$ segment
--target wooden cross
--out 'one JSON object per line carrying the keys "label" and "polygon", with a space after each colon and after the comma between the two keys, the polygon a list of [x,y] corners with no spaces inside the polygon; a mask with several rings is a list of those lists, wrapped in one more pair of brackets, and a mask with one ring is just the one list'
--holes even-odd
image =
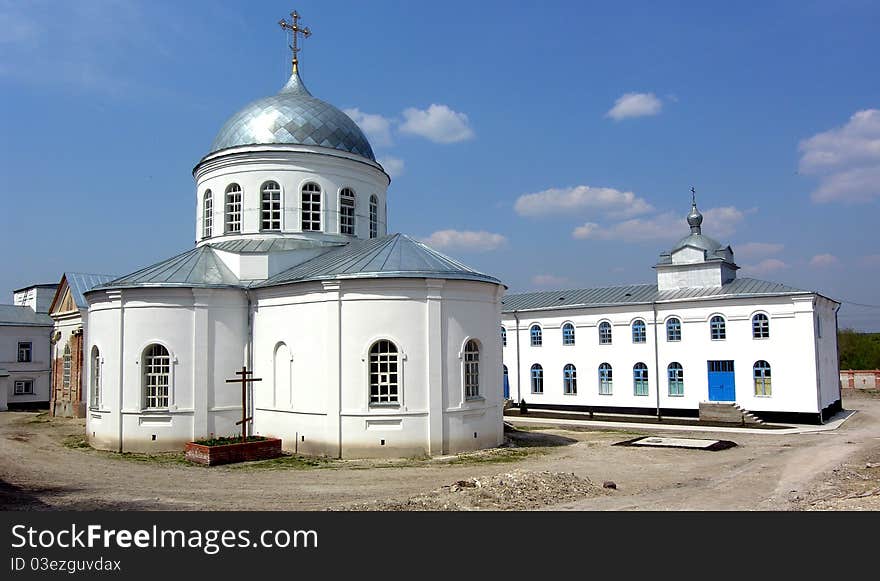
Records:
{"label": "wooden cross", "polygon": [[300,16],[296,10],[290,13],[291,19],[291,23],[282,18],[279,23],[282,29],[291,31],[292,37],[292,44],[288,46],[292,52],[292,72],[296,73],[298,69],[298,59],[297,54],[301,49],[298,44],[298,35],[302,34],[303,38],[308,38],[312,34],[309,27],[300,27],[299,22]]}
{"label": "wooden cross", "polygon": [[247,377],[254,372],[248,370],[244,365],[240,371],[236,372],[236,375],[242,376],[238,379],[227,379],[225,383],[240,383],[242,387],[242,420],[235,423],[235,425],[241,425],[241,440],[245,443],[247,436],[247,422],[253,421],[253,417],[247,417],[247,390],[248,384],[253,382],[262,381],[262,378],[257,378]]}

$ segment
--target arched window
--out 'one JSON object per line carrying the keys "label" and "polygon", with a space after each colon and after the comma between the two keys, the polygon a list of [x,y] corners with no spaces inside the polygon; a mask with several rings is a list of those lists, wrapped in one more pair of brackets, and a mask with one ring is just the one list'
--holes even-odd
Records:
{"label": "arched window", "polygon": [[612,329],[610,323],[604,320],[598,327],[599,337],[599,344],[612,344]]}
{"label": "arched window", "polygon": [[676,342],[681,341],[682,333],[682,328],[680,319],[674,317],[667,320],[666,327],[667,341],[672,342]]}
{"label": "arched window", "polygon": [[370,350],[370,404],[390,404],[395,405],[399,403],[400,389],[399,356],[398,349],[393,342],[386,340],[380,340],[373,344]]}
{"label": "arched window", "polygon": [[530,329],[530,341],[531,346],[542,346],[542,328],[537,324],[533,324]]}
{"label": "arched window", "polygon": [[225,233],[236,233],[241,231],[242,201],[242,192],[241,188],[238,184],[234,183],[226,187],[225,198]]}
{"label": "arched window", "polygon": [[502,366],[503,376],[503,383],[502,387],[503,391],[503,397],[508,400],[509,396],[509,383],[508,370],[507,366],[503,364]]}
{"label": "arched window", "polygon": [[563,345],[575,345],[575,326],[571,323],[565,323],[562,328],[562,333]]}
{"label": "arched window", "polygon": [[339,206],[340,234],[347,235],[355,235],[356,196],[354,191],[350,188],[345,187],[341,190],[339,196]]}
{"label": "arched window", "polygon": [[371,195],[369,201],[369,238],[378,238],[378,200],[375,195]]}
{"label": "arched window", "polygon": [[502,344],[502,346],[507,346],[507,335],[506,328],[502,326],[501,328],[500,326],[500,333]]}
{"label": "arched window", "polygon": [[170,368],[171,363],[169,351],[163,346],[158,344],[151,344],[144,351],[142,361],[143,368],[142,373],[144,400],[144,407],[148,409],[162,409],[169,407]]}
{"label": "arched window", "polygon": [[576,368],[573,364],[568,364],[564,366],[563,373],[563,390],[565,395],[577,395]]}
{"label": "arched window", "polygon": [[465,398],[479,398],[479,345],[475,340],[470,340],[465,344],[464,357],[464,382]]}
{"label": "arched window", "polygon": [[761,360],[755,363],[753,368],[754,374],[755,396],[769,397],[772,394],[771,385],[771,369],[770,365],[767,361]]}
{"label": "arched window", "polygon": [[281,189],[278,183],[274,181],[267,181],[261,187],[261,229],[264,231],[281,231],[282,204],[281,197]]}
{"label": "arched window", "polygon": [[543,394],[543,367],[539,364],[535,364],[531,366],[531,371],[530,375],[531,379],[531,393],[536,394]]}
{"label": "arched window", "polygon": [[683,376],[683,368],[681,364],[677,362],[673,362],[668,365],[667,371],[668,375],[668,392],[669,396],[677,397],[684,395]]}
{"label": "arched window", "polygon": [[213,199],[211,190],[209,189],[205,191],[203,201],[203,238],[209,238],[212,236],[213,228]]}
{"label": "arched window", "polygon": [[633,370],[633,377],[634,395],[639,396],[645,396],[649,395],[648,374],[648,369],[646,364],[639,362],[634,365]]}
{"label": "arched window", "polygon": [[598,370],[599,374],[599,394],[604,395],[611,395],[613,388],[613,378],[611,365],[607,363],[601,363]]}
{"label": "arched window", "polygon": [[101,399],[101,362],[99,350],[97,346],[93,346],[91,352],[90,360],[91,372],[90,374],[91,378],[91,408],[99,408]]}
{"label": "arched window", "polygon": [[70,346],[68,342],[65,346],[62,359],[62,388],[66,391],[70,389],[71,382],[72,360]]}
{"label": "arched window", "polygon": [[319,185],[310,181],[304,185],[301,192],[302,196],[302,231],[321,231],[321,189]]}
{"label": "arched window", "polygon": [[291,378],[292,372],[291,354],[287,345],[283,342],[276,345],[274,356],[273,399],[273,403],[275,407],[285,407],[292,406],[292,383]]}
{"label": "arched window", "polygon": [[711,317],[710,324],[710,334],[712,340],[722,340],[726,339],[726,323],[724,318],[719,315]]}
{"label": "arched window", "polygon": [[754,339],[765,339],[770,337],[769,324],[769,319],[766,314],[758,313],[752,319],[752,331]]}
{"label": "arched window", "polygon": [[646,325],[644,321],[640,319],[638,319],[632,323],[632,337],[633,343],[646,343]]}

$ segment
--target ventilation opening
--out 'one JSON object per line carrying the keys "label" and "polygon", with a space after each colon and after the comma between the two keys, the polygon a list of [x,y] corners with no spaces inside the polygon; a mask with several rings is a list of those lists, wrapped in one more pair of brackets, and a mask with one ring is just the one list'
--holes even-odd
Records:
{"label": "ventilation opening", "polygon": [[305,440],[305,438],[303,434],[301,437],[301,441],[304,442]]}
{"label": "ventilation opening", "polygon": [[96,434],[93,430],[93,437],[96,437]]}
{"label": "ventilation opening", "polygon": [[474,438],[476,439],[478,436],[477,432],[474,432]]}
{"label": "ventilation opening", "polygon": [[154,433],[152,436],[152,441],[156,441],[157,437],[156,433],[155,435]]}
{"label": "ventilation opening", "polygon": [[380,445],[384,446],[385,444],[385,440],[383,439],[380,440]]}

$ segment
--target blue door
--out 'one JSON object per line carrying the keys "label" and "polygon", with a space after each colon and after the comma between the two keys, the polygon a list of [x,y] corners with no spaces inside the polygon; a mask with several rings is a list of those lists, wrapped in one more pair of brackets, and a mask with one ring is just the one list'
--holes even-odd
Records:
{"label": "blue door", "polygon": [[505,399],[509,399],[509,392],[510,392],[508,376],[508,369],[506,365],[503,365],[503,394]]}
{"label": "blue door", "polygon": [[734,361],[708,361],[708,375],[709,397],[709,401],[735,401]]}

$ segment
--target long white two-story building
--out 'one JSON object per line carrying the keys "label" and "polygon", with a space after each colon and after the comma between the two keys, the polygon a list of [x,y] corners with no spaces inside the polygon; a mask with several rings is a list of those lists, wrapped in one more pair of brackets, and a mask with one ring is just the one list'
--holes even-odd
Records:
{"label": "long white two-story building", "polygon": [[701,402],[732,402],[764,419],[788,419],[821,422],[841,408],[837,340],[837,312],[841,304],[816,292],[801,290],[777,283],[738,277],[732,249],[701,233],[702,216],[694,202],[687,221],[691,231],[668,252],[661,254],[656,268],[657,284],[581,289],[506,295],[502,304],[502,344],[505,395],[516,402],[524,399],[529,407],[584,411],[638,413],[685,416],[696,415]]}

